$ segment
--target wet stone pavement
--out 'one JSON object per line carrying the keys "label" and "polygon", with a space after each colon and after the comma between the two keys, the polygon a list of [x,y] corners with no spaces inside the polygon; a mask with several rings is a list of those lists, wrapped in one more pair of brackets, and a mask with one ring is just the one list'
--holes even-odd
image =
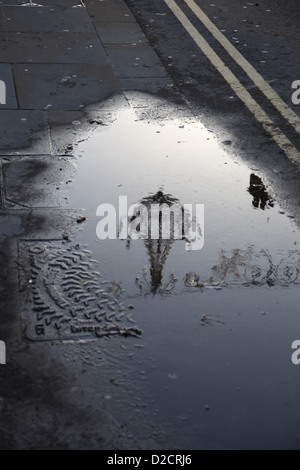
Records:
{"label": "wet stone pavement", "polygon": [[[300,326],[298,293],[300,280],[299,229],[294,215],[283,205],[275,183],[262,169],[230,154],[230,134],[221,145],[214,130],[205,127],[177,90],[126,4],[118,0],[84,2],[39,0],[39,6],[24,1],[0,1],[1,51],[0,71],[8,84],[7,104],[0,109],[1,128],[0,299],[0,339],[7,343],[7,365],[0,370],[0,449],[110,449],[299,448],[299,404],[297,371],[291,363],[290,347]],[[127,196],[129,203],[205,204],[205,244],[201,251],[187,251],[185,240],[168,239],[150,240],[99,240],[95,231],[99,222],[97,207],[106,203],[118,207],[120,196]]]}

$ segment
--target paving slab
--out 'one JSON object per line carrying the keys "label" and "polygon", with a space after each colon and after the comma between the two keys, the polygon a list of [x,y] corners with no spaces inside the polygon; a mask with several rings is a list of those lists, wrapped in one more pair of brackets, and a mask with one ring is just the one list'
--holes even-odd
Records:
{"label": "paving slab", "polygon": [[19,6],[33,8],[44,6],[49,8],[58,7],[62,8],[75,7],[79,7],[84,8],[84,4],[83,1],[79,0],[23,0],[0,0],[0,5],[7,6]]}
{"label": "paving slab", "polygon": [[50,143],[47,119],[47,113],[40,111],[16,110],[0,110],[0,126],[1,130],[0,151],[0,155],[13,154],[50,154]]}
{"label": "paving slab", "polygon": [[[24,233],[24,221],[28,215],[28,213],[16,211],[16,212],[8,214],[8,213],[1,210],[0,213],[0,256],[13,257],[17,257],[16,241],[17,237],[21,237]],[[7,268],[7,264],[1,264],[0,279],[3,272],[3,268]],[[2,295],[0,297],[0,305],[3,300]],[[2,283],[0,283],[0,294],[2,289]],[[9,243],[5,243],[3,249],[3,244],[7,239]],[[9,246],[10,250],[8,252],[7,247]],[[14,242],[11,241],[14,239]]]}
{"label": "paving slab", "polygon": [[0,5],[7,6],[19,6],[30,5],[30,0],[0,0]]}
{"label": "paving slab", "polygon": [[145,35],[142,31],[138,24],[126,23],[121,23],[99,24],[95,27],[101,39],[102,43],[107,44],[148,44],[148,41]]}
{"label": "paving slab", "polygon": [[128,101],[123,90],[122,91],[121,93],[115,93],[112,95],[107,99],[101,102],[96,102],[90,105],[86,108],[86,111],[104,111],[113,112],[115,113],[115,115],[118,110],[126,108],[128,105]]}
{"label": "paving slab", "polygon": [[49,115],[49,124],[51,132],[51,137],[52,147],[54,154],[63,156],[68,155],[73,155],[75,149],[83,139],[88,139],[91,133],[95,132],[98,128],[107,126],[113,123],[117,119],[113,112],[107,111],[101,109],[97,111],[89,111],[86,115],[75,117],[72,122],[67,121],[67,115],[71,116],[70,112],[65,113],[63,112],[54,112]]}
{"label": "paving slab", "polygon": [[136,46],[125,44],[120,45],[107,45],[105,49],[117,75],[120,78],[128,78],[137,77],[141,78],[152,77],[167,77],[167,74],[158,57],[151,47],[144,45],[136,45]]}
{"label": "paving slab", "polygon": [[40,157],[36,156],[32,157],[19,157],[3,158],[2,164],[3,178],[5,193],[6,208],[14,208],[18,206],[32,208],[39,208],[44,207],[48,208],[55,207],[59,207],[64,208],[68,206],[68,188],[73,184],[76,179],[76,167],[74,159],[70,158],[53,156],[44,156]]}
{"label": "paving slab", "polygon": [[88,140],[94,132],[95,134],[100,127],[108,127],[118,120],[118,116],[117,111],[122,107],[123,110],[130,109],[130,104],[127,98],[123,95],[116,94],[104,102],[88,106],[83,113],[56,111],[48,112],[48,119],[50,130],[53,153],[57,155],[73,155],[77,146],[84,140]]}
{"label": "paving slab", "polygon": [[177,119],[194,119],[194,116],[192,112],[186,105],[184,100],[178,96],[176,102],[173,98],[172,102],[158,98],[149,93],[140,93],[129,91],[126,94],[127,99],[134,110],[139,120],[170,120],[170,117],[175,114]]}
{"label": "paving slab", "polygon": [[58,7],[62,8],[73,7],[79,7],[84,8],[84,2],[80,0],[37,0],[31,0],[32,3],[37,3],[40,5],[47,7]]}
{"label": "paving slab", "polygon": [[167,77],[153,78],[137,77],[121,78],[120,83],[122,87],[125,92],[130,91],[134,91],[154,94],[155,95],[162,95],[167,96],[171,94],[174,95],[173,91],[174,87],[174,83],[170,77],[166,76]]}
{"label": "paving slab", "polygon": [[4,12],[4,7],[0,5],[0,31],[6,31],[6,24]]}
{"label": "paving slab", "polygon": [[25,240],[61,240],[66,244],[71,243],[64,239],[68,235],[70,239],[74,238],[83,230],[84,224],[77,224],[78,219],[88,214],[82,209],[71,209],[69,208],[64,210],[55,208],[46,210],[41,208],[34,208],[31,210],[13,211],[14,214],[26,214],[24,221],[24,232],[21,238]]}
{"label": "paving slab", "polygon": [[91,18],[97,26],[98,25],[104,23],[137,23],[134,17],[124,1],[122,0],[104,0],[100,2],[97,0],[85,0],[85,4],[88,12]]}
{"label": "paving slab", "polygon": [[20,107],[25,109],[64,110],[78,110],[83,109],[86,105],[107,99],[111,94],[122,91],[118,81],[109,65],[71,64],[33,64],[29,65],[14,65],[13,67],[18,97]]}
{"label": "paving slab", "polygon": [[84,110],[80,111],[50,111],[52,110],[48,111],[48,120],[51,130],[51,126],[61,126],[68,125],[71,130],[74,126],[73,122],[80,122],[80,120],[85,118],[86,114]]}
{"label": "paving slab", "polygon": [[[107,58],[104,50],[99,40],[95,34],[75,33],[30,33],[0,32],[1,58],[1,62],[14,63],[74,63],[107,64]],[[0,78],[1,76],[1,67],[0,69]]]}
{"label": "paving slab", "polygon": [[51,8],[35,7],[5,6],[3,7],[6,29],[7,31],[24,32],[42,32],[46,33],[61,32],[86,33],[94,31],[92,21],[85,8],[67,8],[63,9],[56,7]]}
{"label": "paving slab", "polygon": [[4,185],[3,180],[2,165],[2,161],[0,158],[0,212],[5,209],[4,196]]}
{"label": "paving slab", "polygon": [[103,101],[97,102],[87,106],[84,110],[78,111],[70,111],[48,110],[48,121],[50,125],[58,126],[63,125],[67,125],[76,133],[78,122],[83,121],[90,117],[91,112],[108,113],[113,114],[116,118],[116,112],[120,109],[124,109],[129,106],[128,100],[124,92],[120,93],[113,93],[110,97]]}
{"label": "paving slab", "polygon": [[5,83],[6,91],[6,104],[0,104],[0,110],[5,109],[16,109],[18,108],[17,103],[14,84],[12,71],[11,66],[12,65],[0,63],[0,80],[4,82]]}
{"label": "paving slab", "polygon": [[[9,212],[5,211],[0,211],[0,256],[4,256],[8,258],[18,258],[18,240],[60,240],[64,245],[72,242],[65,239],[68,235],[69,240],[75,239],[79,232],[83,231],[83,225],[76,223],[78,219],[87,215],[86,211],[82,209],[71,209],[63,210],[52,208],[47,210],[39,208],[33,208],[29,210],[22,208],[17,208]],[[13,266],[17,269],[15,261]],[[0,295],[0,306],[2,300]],[[5,265],[1,264],[2,268]]]}

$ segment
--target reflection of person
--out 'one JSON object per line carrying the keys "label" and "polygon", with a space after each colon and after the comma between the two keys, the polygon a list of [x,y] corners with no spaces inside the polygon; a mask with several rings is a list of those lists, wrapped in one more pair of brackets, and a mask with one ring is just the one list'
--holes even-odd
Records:
{"label": "reflection of person", "polygon": [[251,174],[250,179],[250,188],[249,186],[248,191],[253,197],[253,201],[252,203],[255,208],[259,208],[263,210],[267,207],[274,207],[274,203],[272,199],[268,193],[266,188],[261,178],[255,175],[256,174]]}
{"label": "reflection of person", "polygon": [[146,240],[145,245],[147,249],[150,261],[151,266],[150,270],[151,280],[151,291],[154,295],[162,287],[163,277],[163,269],[171,248],[172,240]]}
{"label": "reflection of person", "polygon": [[[160,216],[160,238],[157,240],[152,240],[150,236],[148,240],[145,240],[145,245],[147,249],[151,266],[150,270],[151,280],[151,291],[154,295],[162,287],[163,277],[163,269],[171,249],[172,244],[174,241],[174,234],[171,229],[170,238],[169,240],[162,239],[162,221]],[[170,207],[175,204],[179,204],[179,200],[175,199],[169,194],[165,194],[161,191],[158,191],[155,195],[144,198],[141,202],[149,208],[152,204],[159,204],[161,207],[164,203]],[[150,210],[149,215],[150,217],[151,211]]]}
{"label": "reflection of person", "polygon": [[[171,228],[170,239],[163,239],[162,234],[162,218],[160,212],[159,225],[159,239],[151,239],[150,232],[148,239],[144,241],[144,243],[148,253],[151,267],[150,268],[150,289],[151,293],[155,294],[163,288],[163,270],[167,259],[171,249],[172,244],[174,241],[174,231],[171,222]],[[142,199],[141,204],[143,204],[147,207],[149,218],[151,217],[151,211],[150,209],[152,204],[157,204],[162,207],[165,204],[170,207],[175,204],[179,204],[179,201],[168,194],[164,194],[161,190],[155,194]],[[174,279],[171,274],[170,283],[174,282]],[[149,227],[151,227],[151,220],[149,220]],[[143,280],[146,280],[145,275]],[[170,286],[169,282],[168,286]]]}

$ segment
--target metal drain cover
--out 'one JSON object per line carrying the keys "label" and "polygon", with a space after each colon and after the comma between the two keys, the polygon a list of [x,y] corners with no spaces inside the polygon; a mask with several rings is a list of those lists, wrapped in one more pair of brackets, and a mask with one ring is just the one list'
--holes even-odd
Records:
{"label": "metal drain cover", "polygon": [[107,336],[118,334],[124,336],[138,336],[142,333],[136,326],[129,307],[124,306],[122,300],[124,293],[119,283],[103,280],[101,274],[97,269],[97,261],[92,259],[92,253],[84,247],[79,245],[73,246],[57,241],[46,242],[26,241],[19,241],[20,287],[24,327],[27,338],[34,341],[61,340],[89,338]]}

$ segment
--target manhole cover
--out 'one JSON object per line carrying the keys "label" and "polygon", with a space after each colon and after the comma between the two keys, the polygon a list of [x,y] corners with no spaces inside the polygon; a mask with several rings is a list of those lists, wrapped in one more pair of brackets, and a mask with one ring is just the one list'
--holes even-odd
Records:
{"label": "manhole cover", "polygon": [[21,241],[19,244],[20,286],[24,327],[27,339],[36,341],[59,340],[117,335],[128,336],[138,336],[142,333],[136,326],[131,308],[123,303],[124,299],[124,292],[119,282],[104,280],[98,270],[97,262],[92,259],[92,253],[81,245],[72,246],[56,241],[51,242]]}

